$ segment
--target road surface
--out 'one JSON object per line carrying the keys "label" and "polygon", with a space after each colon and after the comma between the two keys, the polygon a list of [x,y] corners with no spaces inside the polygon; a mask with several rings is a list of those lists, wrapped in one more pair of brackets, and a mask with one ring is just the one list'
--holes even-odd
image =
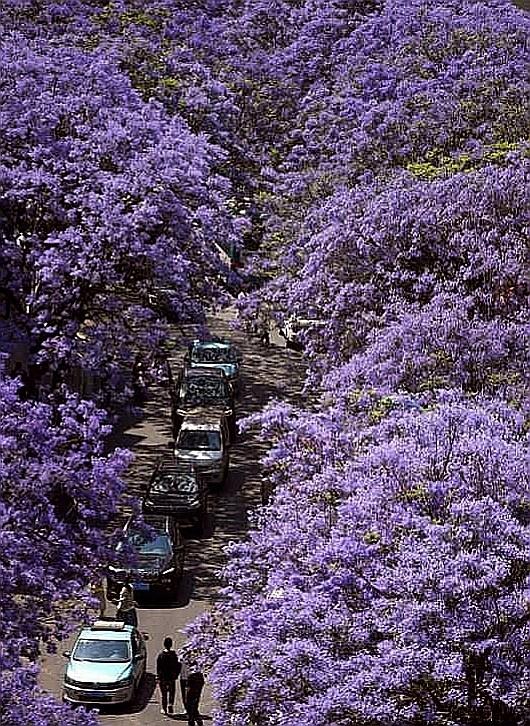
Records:
{"label": "road surface", "polygon": [[[164,637],[170,634],[177,648],[187,640],[182,630],[198,616],[211,607],[217,596],[219,585],[217,574],[225,560],[224,549],[229,542],[243,538],[247,529],[247,512],[260,503],[260,458],[265,454],[265,448],[252,432],[239,437],[231,450],[230,473],[226,484],[218,495],[212,497],[212,522],[205,539],[188,541],[184,577],[175,602],[159,607],[157,602],[141,602],[138,611],[140,629],[149,634],[147,675],[141,692],[134,706],[101,710],[101,721],[123,726],[167,723],[171,718],[160,713],[159,694],[155,688],[154,665]],[[239,333],[229,329],[230,312],[223,312],[210,321],[211,332],[235,340],[243,354],[243,386],[238,407],[238,418],[260,410],[270,399],[293,400],[299,396],[305,370],[299,354],[274,346],[267,348],[249,342]],[[129,492],[140,494],[142,483],[148,478],[159,455],[167,450],[167,444],[171,437],[168,391],[157,389],[145,404],[143,419],[129,422],[116,437],[116,444],[133,450],[135,459],[128,476]],[[44,689],[60,697],[65,660],[61,655],[45,656],[42,663],[41,683]],[[203,694],[201,709],[207,723],[213,717],[214,705],[208,683]],[[177,692],[175,721],[186,722]],[[72,643],[71,639],[58,648],[60,653]],[[107,615],[114,614],[113,605],[108,606]]]}

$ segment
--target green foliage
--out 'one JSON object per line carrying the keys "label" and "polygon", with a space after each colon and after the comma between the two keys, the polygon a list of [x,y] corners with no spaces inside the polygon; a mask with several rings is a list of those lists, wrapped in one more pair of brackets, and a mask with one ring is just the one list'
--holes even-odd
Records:
{"label": "green foliage", "polygon": [[374,405],[370,411],[370,415],[369,416],[371,423],[376,424],[382,420],[393,410],[395,403],[392,396],[382,396]]}
{"label": "green foliage", "polygon": [[483,147],[481,154],[474,157],[467,153],[462,153],[452,156],[445,155],[440,149],[434,149],[427,153],[424,161],[408,163],[406,167],[415,177],[425,180],[434,180],[450,176],[457,173],[473,171],[487,164],[501,164],[505,162],[508,154],[514,152],[523,150],[521,142],[500,141]]}

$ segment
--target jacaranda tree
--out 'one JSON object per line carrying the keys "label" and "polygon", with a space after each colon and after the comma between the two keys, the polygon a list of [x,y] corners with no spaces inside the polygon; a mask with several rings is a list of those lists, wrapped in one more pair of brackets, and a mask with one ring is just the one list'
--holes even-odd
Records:
{"label": "jacaranda tree", "polygon": [[[264,463],[275,494],[257,516],[247,542],[232,546],[222,603],[193,628],[198,649],[205,646],[221,708],[219,724],[320,724],[477,726],[526,724],[530,716],[526,687],[530,675],[529,624],[528,416],[528,150],[528,20],[507,2],[434,2],[404,4],[390,1],[373,6],[333,44],[328,65],[304,90],[288,130],[276,143],[286,153],[265,170],[270,183],[267,269],[276,279],[239,304],[244,315],[287,319],[291,314],[310,321],[302,335],[312,388],[321,385],[321,408],[307,412],[277,404],[256,418],[264,439],[273,445]],[[293,24],[290,43],[302,25]]]}
{"label": "jacaranda tree", "polygon": [[[123,491],[122,474],[130,457],[128,453],[118,450],[111,454],[103,453],[104,440],[110,429],[103,422],[107,414],[72,394],[66,394],[60,403],[37,403],[21,399],[19,381],[10,379],[2,369],[0,377],[0,479],[2,483],[0,507],[0,621],[3,637],[0,661],[2,684],[0,691],[0,712],[3,724],[60,723],[66,716],[54,708],[51,701],[40,702],[36,685],[37,669],[35,663],[41,649],[69,631],[71,624],[86,615],[91,602],[86,590],[88,584],[101,578],[101,567],[112,554],[112,540],[107,530],[115,515]],[[85,723],[85,717],[81,716],[71,723]]]}

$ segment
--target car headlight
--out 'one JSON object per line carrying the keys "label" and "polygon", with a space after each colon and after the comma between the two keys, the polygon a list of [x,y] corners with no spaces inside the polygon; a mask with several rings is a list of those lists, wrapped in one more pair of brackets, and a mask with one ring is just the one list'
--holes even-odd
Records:
{"label": "car headlight", "polygon": [[126,678],[123,679],[118,681],[114,684],[116,688],[122,688],[130,686],[132,683],[132,674]]}
{"label": "car headlight", "polygon": [[174,573],[175,571],[175,567],[171,567],[162,572],[162,575],[170,575]]}
{"label": "car headlight", "polygon": [[109,565],[108,568],[108,570],[115,573],[119,571],[119,568],[115,567],[111,565]]}

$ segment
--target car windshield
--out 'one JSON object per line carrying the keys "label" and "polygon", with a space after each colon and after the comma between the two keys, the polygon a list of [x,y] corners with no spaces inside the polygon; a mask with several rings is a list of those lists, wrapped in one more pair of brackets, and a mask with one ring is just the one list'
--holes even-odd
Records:
{"label": "car windshield", "polygon": [[237,362],[237,358],[236,351],[231,347],[227,345],[197,345],[192,348],[191,359],[193,363],[233,363]]}
{"label": "car windshield", "polygon": [[73,653],[73,659],[80,661],[103,662],[115,662],[124,663],[130,661],[130,654],[129,643],[124,640],[99,640],[79,639]]}
{"label": "car windshield", "polygon": [[177,444],[177,448],[185,450],[219,451],[221,448],[221,437],[219,431],[211,430],[191,430],[185,429],[180,432]]}
{"label": "car windshield", "polygon": [[219,402],[224,403],[229,401],[228,389],[225,381],[220,379],[208,376],[190,379],[185,382],[182,387],[182,394],[183,402],[187,405],[202,405]]}
{"label": "car windshield", "polygon": [[198,486],[195,476],[183,473],[176,474],[163,474],[154,481],[152,488],[153,493],[172,493],[176,492],[192,494],[198,492]]}
{"label": "car windshield", "polygon": [[151,538],[144,534],[137,532],[129,533],[128,540],[129,544],[137,550],[138,554],[142,555],[165,556],[171,552],[171,547],[168,535],[166,534],[156,534]]}

